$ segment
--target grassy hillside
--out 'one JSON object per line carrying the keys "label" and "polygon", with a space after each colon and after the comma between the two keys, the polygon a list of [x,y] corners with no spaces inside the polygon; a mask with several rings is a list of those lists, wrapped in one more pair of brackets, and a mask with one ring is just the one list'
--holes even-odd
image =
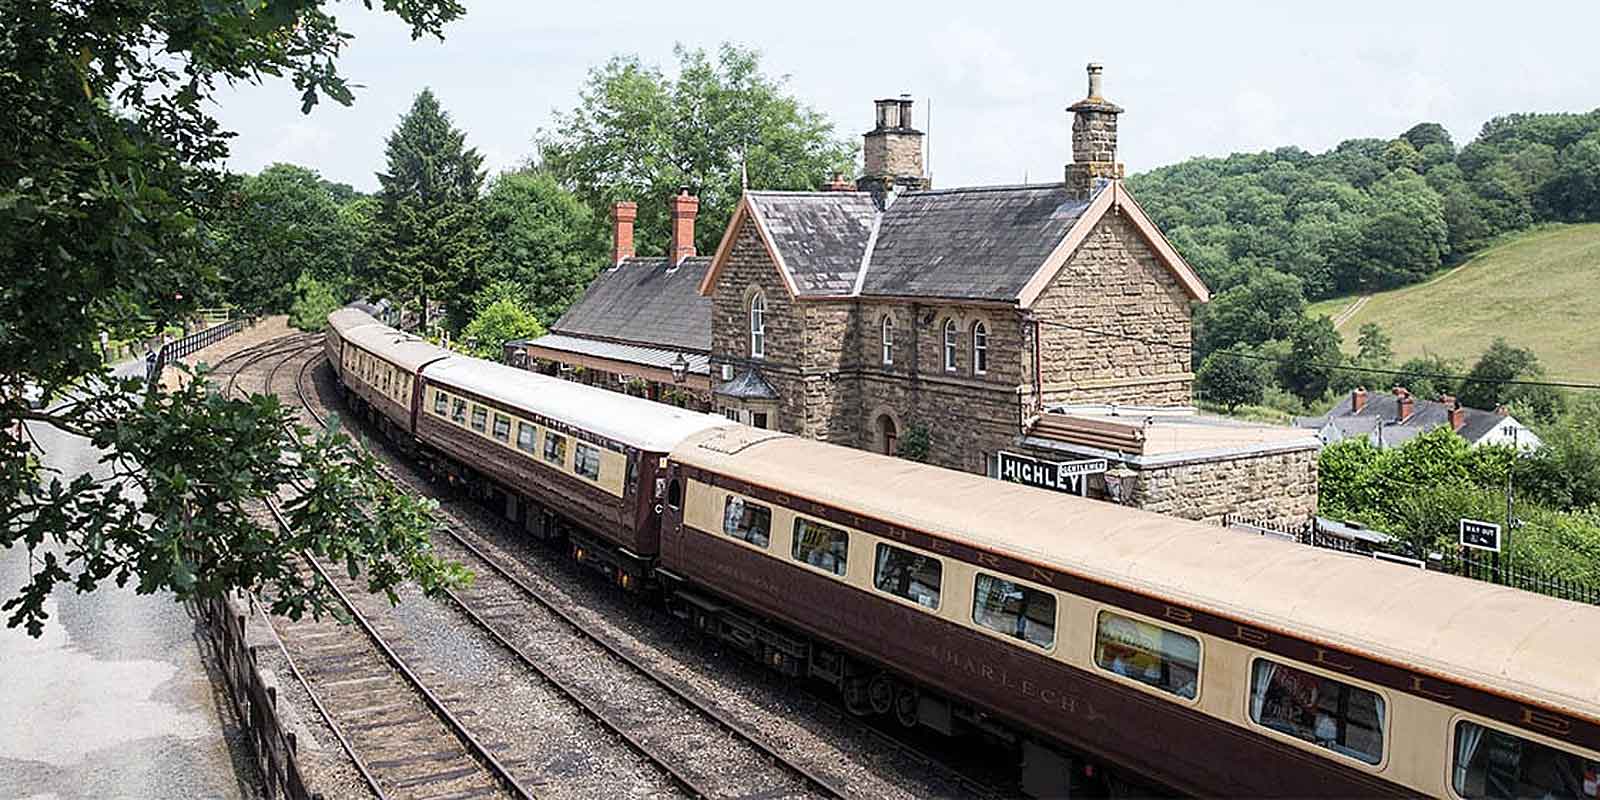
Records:
{"label": "grassy hillside", "polygon": [[[1600,381],[1600,223],[1543,228],[1520,235],[1490,248],[1459,267],[1420,284],[1373,295],[1338,325],[1348,350],[1354,351],[1357,331],[1364,323],[1377,322],[1392,335],[1398,361],[1427,352],[1458,358],[1469,364],[1499,335],[1514,345],[1531,348],[1539,357],[1549,377]],[[1313,304],[1309,312],[1338,318],[1360,298],[1345,297]]]}

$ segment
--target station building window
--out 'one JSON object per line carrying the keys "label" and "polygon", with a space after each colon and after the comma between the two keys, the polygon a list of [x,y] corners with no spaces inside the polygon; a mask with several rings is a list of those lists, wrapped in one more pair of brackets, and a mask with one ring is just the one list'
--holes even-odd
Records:
{"label": "station building window", "polygon": [[1107,611],[1101,611],[1098,617],[1096,637],[1095,662],[1101,668],[1186,699],[1194,699],[1197,695],[1200,664],[1200,644],[1194,637]]}
{"label": "station building window", "polygon": [[731,495],[726,499],[723,524],[723,532],[727,535],[765,549],[770,542],[771,511],[768,507],[748,501],[736,495]]}
{"label": "station building window", "polygon": [[600,472],[600,450],[596,447],[579,441],[576,445],[574,468],[577,474],[591,480],[598,480]]}
{"label": "station building window", "polygon": [[1382,762],[1385,700],[1375,692],[1259,657],[1253,664],[1249,712],[1251,720],[1262,726],[1370,764]]}
{"label": "station building window", "polygon": [[505,442],[509,441],[511,422],[510,418],[504,415],[495,413],[492,433],[494,438],[500,441]]}
{"label": "station building window", "polygon": [[876,548],[874,572],[874,586],[879,590],[914,602],[929,609],[938,609],[942,574],[942,562],[937,558],[879,542]]}
{"label": "station building window", "polygon": [[1459,721],[1455,727],[1452,787],[1458,795],[1469,800],[1481,798],[1600,798],[1600,762],[1470,721]]}
{"label": "station building window", "polygon": [[480,406],[474,405],[472,409],[471,424],[472,429],[479,432],[485,432],[487,424],[487,410]]}
{"label": "station building window", "polygon": [[947,319],[944,325],[943,334],[943,361],[945,371],[954,373],[957,369],[957,359],[958,333],[956,324],[953,319]]}
{"label": "station building window", "polygon": [[894,321],[892,315],[885,314],[881,323],[882,361],[884,365],[892,365],[894,360]]}
{"label": "station building window", "polygon": [[547,462],[558,465],[563,465],[565,461],[566,445],[566,440],[564,436],[557,434],[552,431],[547,431],[545,436],[544,457]]}
{"label": "station building window", "polygon": [[440,391],[435,393],[433,410],[436,415],[443,417],[447,416],[448,411],[449,397],[446,393]]}
{"label": "station building window", "polygon": [[980,376],[987,374],[987,332],[986,325],[980,321],[975,323],[972,330],[973,348],[973,373]]}
{"label": "station building window", "polygon": [[972,617],[975,624],[1048,650],[1053,645],[1056,623],[1056,598],[1049,592],[1009,581],[989,574],[979,573],[976,577]]}
{"label": "station building window", "polygon": [[758,292],[751,298],[749,312],[751,358],[764,359],[765,321],[767,308],[764,294]]}
{"label": "station building window", "polygon": [[536,434],[537,430],[535,426],[519,421],[517,424],[517,441],[516,445],[518,449],[530,454],[535,453],[535,448]]}
{"label": "station building window", "polygon": [[792,555],[794,559],[840,576],[846,573],[848,554],[848,534],[843,530],[802,518],[794,520]]}

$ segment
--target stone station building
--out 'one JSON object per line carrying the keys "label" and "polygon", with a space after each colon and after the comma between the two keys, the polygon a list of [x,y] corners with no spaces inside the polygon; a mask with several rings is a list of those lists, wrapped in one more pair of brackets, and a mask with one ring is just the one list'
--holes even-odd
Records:
{"label": "stone station building", "polygon": [[876,126],[864,136],[864,173],[853,186],[836,179],[826,192],[745,191],[697,287],[705,309],[685,301],[679,308],[687,316],[707,315],[710,400],[720,412],[744,422],[845,445],[923,458],[936,465],[1016,479],[1018,471],[1087,472],[1056,487],[1196,519],[1219,520],[1229,512],[1277,523],[1302,523],[1315,512],[1317,439],[1305,431],[1240,423],[1196,414],[1192,406],[1192,312],[1210,293],[1121,183],[1124,167],[1115,161],[1119,108],[1102,97],[1099,66],[1089,66],[1089,96],[1072,106],[1072,158],[1061,183],[934,190],[923,170],[923,134],[912,126],[912,101],[905,97],[876,101]]}

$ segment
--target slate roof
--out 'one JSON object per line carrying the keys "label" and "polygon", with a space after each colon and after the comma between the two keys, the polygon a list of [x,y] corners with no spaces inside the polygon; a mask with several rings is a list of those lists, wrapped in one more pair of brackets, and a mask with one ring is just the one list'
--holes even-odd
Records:
{"label": "slate roof", "polygon": [[814,296],[848,295],[1009,300],[1015,298],[1089,205],[1089,200],[1073,198],[1062,183],[917,191],[899,194],[875,221],[878,206],[869,192],[750,192],[746,195],[801,295]]}
{"label": "slate roof", "polygon": [[732,380],[721,384],[716,387],[716,394],[744,399],[777,399],[778,395],[774,389],[755,370],[744,370]]}
{"label": "slate roof", "polygon": [[561,334],[548,334],[539,338],[518,342],[524,346],[544,348],[557,351],[670,370],[679,356],[683,356],[688,365],[688,374],[710,375],[709,356],[703,353],[688,353],[676,350],[574,337]]}
{"label": "slate roof", "polygon": [[1063,184],[915,191],[901,196],[884,212],[861,294],[876,295],[1004,300],[1015,298],[1089,205],[1089,201],[1072,198]]}
{"label": "slate roof", "polygon": [[[1449,411],[1443,403],[1413,397],[1412,415],[1401,422],[1399,411],[1399,399],[1390,392],[1370,392],[1360,412],[1353,412],[1353,397],[1348,393],[1326,414],[1317,417],[1297,418],[1295,423],[1297,427],[1319,429],[1331,424],[1344,438],[1370,437],[1376,434],[1381,419],[1382,441],[1379,446],[1389,447],[1398,445],[1420,434],[1440,426],[1449,425]],[[1475,443],[1507,420],[1496,412],[1464,407],[1465,419],[1459,434],[1470,443]]]}
{"label": "slate roof", "polygon": [[597,276],[584,293],[551,328],[551,332],[565,336],[641,345],[653,348],[709,353],[711,348],[712,300],[698,293],[698,287],[711,263],[711,256],[686,258],[676,269],[669,269],[666,258],[631,258]]}
{"label": "slate roof", "polygon": [[800,295],[848,295],[854,290],[865,252],[868,248],[877,207],[871,194],[863,192],[748,192],[747,197],[780,254]]}

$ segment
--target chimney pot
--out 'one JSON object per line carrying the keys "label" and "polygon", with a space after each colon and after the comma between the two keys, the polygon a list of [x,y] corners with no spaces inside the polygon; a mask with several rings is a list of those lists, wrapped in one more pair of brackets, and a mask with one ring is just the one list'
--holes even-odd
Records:
{"label": "chimney pot", "polygon": [[668,253],[669,266],[678,267],[684,259],[695,256],[696,252],[694,241],[695,223],[698,207],[698,198],[690,192],[687,187],[683,187],[670,201],[670,226],[671,234]]}
{"label": "chimney pot", "polygon": [[634,256],[634,222],[637,216],[637,204],[630,201],[619,201],[613,204],[613,265],[617,265]]}
{"label": "chimney pot", "polygon": [[1103,65],[1091,62],[1087,65],[1088,83],[1088,98],[1100,98],[1102,95],[1102,81]]}

